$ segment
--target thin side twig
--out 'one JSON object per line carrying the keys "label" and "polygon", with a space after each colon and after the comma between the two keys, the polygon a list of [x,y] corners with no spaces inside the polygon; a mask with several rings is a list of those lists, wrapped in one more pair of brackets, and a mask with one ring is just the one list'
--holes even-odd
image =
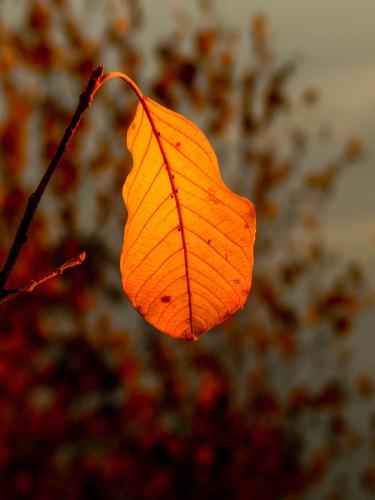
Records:
{"label": "thin side twig", "polygon": [[15,300],[24,295],[32,292],[37,287],[49,280],[64,273],[67,269],[78,266],[85,260],[86,256],[85,252],[83,252],[75,257],[67,261],[60,266],[53,270],[43,275],[31,280],[31,281],[19,288],[9,292],[7,295],[0,299],[0,307],[3,307],[7,303],[11,301]]}
{"label": "thin side twig", "polygon": [[92,73],[85,91],[81,95],[76,109],[60,143],[50,163],[41,179],[37,188],[30,196],[24,213],[19,225],[14,239],[3,267],[0,273],[0,294],[7,295],[5,287],[10,274],[28,237],[28,231],[33,218],[42,196],[53,174],[58,166],[68,147],[71,140],[79,125],[84,114],[91,105],[94,95],[101,85],[103,76],[103,66],[99,66]]}

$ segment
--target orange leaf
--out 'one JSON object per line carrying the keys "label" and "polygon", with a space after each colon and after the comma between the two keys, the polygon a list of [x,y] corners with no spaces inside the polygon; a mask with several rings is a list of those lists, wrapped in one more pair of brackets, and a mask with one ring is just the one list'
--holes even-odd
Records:
{"label": "orange leaf", "polygon": [[184,117],[161,106],[147,97],[142,96],[134,119],[127,133],[127,145],[133,157],[133,167],[123,187],[123,195],[128,211],[120,266],[124,288],[131,302],[147,321],[166,334],[175,337],[195,340],[203,333],[224,320],[229,315],[244,305],[250,291],[253,262],[253,247],[255,235],[255,212],[251,202],[231,192],[224,184],[220,174],[215,154],[203,133],[193,124]]}

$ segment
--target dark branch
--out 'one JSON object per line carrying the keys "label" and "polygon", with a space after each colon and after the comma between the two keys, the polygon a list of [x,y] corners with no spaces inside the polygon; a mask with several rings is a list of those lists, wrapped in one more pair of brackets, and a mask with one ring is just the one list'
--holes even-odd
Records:
{"label": "dark branch", "polygon": [[84,261],[86,257],[85,251],[78,255],[78,256],[67,261],[63,264],[57,268],[43,275],[32,280],[23,286],[17,289],[11,290],[4,290],[3,296],[0,299],[0,307],[2,307],[7,303],[17,299],[21,296],[33,292],[34,289],[42,284],[47,281],[53,278],[62,274],[66,269],[80,265]]}
{"label": "dark branch", "polygon": [[29,228],[42,196],[52,176],[59,164],[66,151],[73,136],[77,129],[84,114],[91,105],[93,97],[100,86],[102,82],[103,74],[103,66],[98,66],[91,75],[86,89],[81,95],[76,109],[69,125],[65,132],[58,148],[36,189],[30,196],[24,214],[18,227],[17,232],[10,249],[3,268],[0,273],[0,295],[8,295],[5,286],[10,274],[18,258],[23,246],[27,240]]}

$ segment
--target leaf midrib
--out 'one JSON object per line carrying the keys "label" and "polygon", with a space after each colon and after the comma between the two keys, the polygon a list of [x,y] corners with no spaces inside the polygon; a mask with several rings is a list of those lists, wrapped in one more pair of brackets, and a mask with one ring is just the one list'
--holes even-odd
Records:
{"label": "leaf midrib", "polygon": [[[160,133],[157,128],[151,115],[151,112],[148,107],[146,101],[146,96],[143,96],[140,102],[144,110],[150,124],[153,133],[156,140],[165,165],[172,190],[172,194],[174,198],[177,212],[180,231],[183,249],[187,292],[188,296],[189,316],[190,334],[194,340],[197,338],[193,329],[193,318],[189,272],[188,258],[188,254],[185,235],[185,229],[182,215],[181,206],[170,164],[162,144]],[[154,113],[156,117],[158,116]]]}

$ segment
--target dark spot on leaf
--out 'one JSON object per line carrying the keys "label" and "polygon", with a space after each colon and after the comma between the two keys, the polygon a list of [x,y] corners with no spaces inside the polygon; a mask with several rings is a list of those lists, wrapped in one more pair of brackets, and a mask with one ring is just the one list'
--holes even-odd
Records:
{"label": "dark spot on leaf", "polygon": [[166,295],[161,298],[161,302],[165,303],[169,303],[171,300],[171,296],[167,295]]}
{"label": "dark spot on leaf", "polygon": [[236,279],[232,281],[237,284],[238,283],[241,281],[239,279]]}
{"label": "dark spot on leaf", "polygon": [[212,244],[211,243],[211,239],[208,239],[207,242],[208,245]]}
{"label": "dark spot on leaf", "polygon": [[181,144],[179,143],[181,142],[176,142],[175,147],[179,148]]}

